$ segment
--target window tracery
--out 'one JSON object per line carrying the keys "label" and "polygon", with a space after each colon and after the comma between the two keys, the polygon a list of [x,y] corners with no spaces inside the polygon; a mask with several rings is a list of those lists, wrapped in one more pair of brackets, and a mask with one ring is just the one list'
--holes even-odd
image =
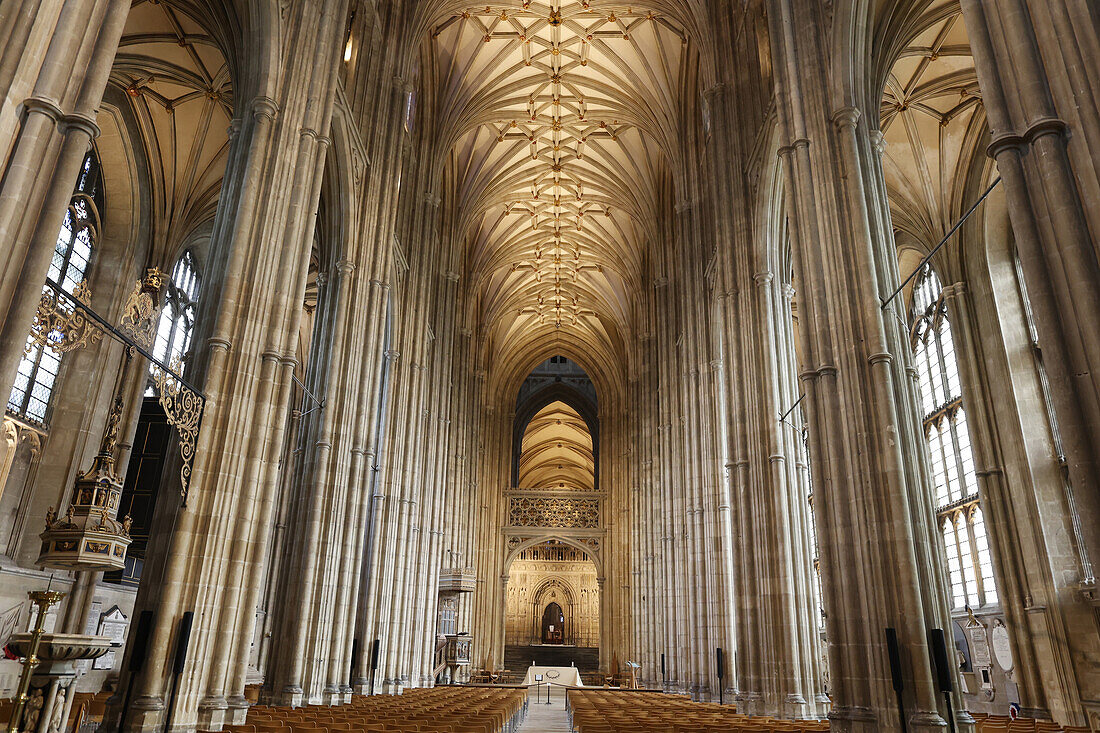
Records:
{"label": "window tracery", "polygon": [[946,301],[940,281],[930,265],[926,265],[914,285],[910,313],[910,339],[918,376],[924,432],[928,444],[936,512],[945,549],[952,607],[958,609],[997,603],[997,597],[986,530],[979,500],[978,488],[970,437],[962,400],[960,377]]}
{"label": "window tracery", "polygon": [[[187,249],[178,259],[166,288],[164,303],[158,323],[153,348],[153,356],[169,364],[179,360],[179,373],[184,374],[185,359],[190,347],[200,286],[200,278],[193,253]],[[147,397],[154,393],[151,385],[146,392]],[[155,366],[150,364],[150,375]]]}
{"label": "window tracery", "polygon": [[[71,296],[85,282],[98,236],[102,200],[100,162],[93,148],[85,156],[72,197],[56,240],[54,253],[47,276]],[[5,408],[8,413],[35,425],[45,426],[49,415],[51,402],[61,362],[62,355],[29,337]],[[52,294],[54,290],[46,285],[43,293]],[[55,333],[47,336],[48,341],[55,340]]]}

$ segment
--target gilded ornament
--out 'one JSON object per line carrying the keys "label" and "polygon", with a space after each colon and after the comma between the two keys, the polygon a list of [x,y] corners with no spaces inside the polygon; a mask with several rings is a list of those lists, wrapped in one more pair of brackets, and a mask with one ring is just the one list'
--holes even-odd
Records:
{"label": "gilded ornament", "polygon": [[[61,299],[50,287],[44,291],[30,329],[30,339],[26,348],[27,354],[36,346],[41,348],[47,346],[58,353],[64,353],[93,344],[102,337],[102,330],[89,319],[81,307],[88,308],[91,298],[91,292],[85,281],[81,281],[74,289],[71,295],[66,294]],[[70,302],[63,305],[63,299]]]}
{"label": "gilded ornament", "polygon": [[123,309],[121,320],[122,328],[141,346],[146,349],[152,349],[159,315],[157,304],[160,291],[164,283],[165,274],[157,268],[148,268],[143,279],[135,282],[134,288],[129,295]]}
{"label": "gilded ornament", "polygon": [[46,513],[46,528],[40,535],[43,546],[37,563],[47,567],[70,570],[117,570],[124,566],[126,548],[132,541],[114,516],[122,488],[122,481],[114,471],[114,451],[117,443],[118,429],[124,404],[120,395],[116,394],[107,422],[100,448],[89,469],[79,475],[74,484],[72,498],[63,520],[58,520],[56,511],[51,506]]}
{"label": "gilded ornament", "polygon": [[185,499],[188,491],[196,447],[198,430],[204,403],[201,397],[173,376],[171,372],[180,373],[182,367],[179,357],[175,357],[170,366],[170,371],[163,370],[158,365],[153,368],[153,378],[157,388],[159,402],[166,415],[168,422],[176,428],[179,434],[179,445],[182,458],[181,476],[181,492]]}

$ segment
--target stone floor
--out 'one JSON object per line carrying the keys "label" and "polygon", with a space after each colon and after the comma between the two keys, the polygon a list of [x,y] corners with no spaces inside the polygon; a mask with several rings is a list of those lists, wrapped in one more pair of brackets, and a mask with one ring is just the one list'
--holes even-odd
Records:
{"label": "stone floor", "polygon": [[567,713],[565,709],[565,690],[560,687],[551,687],[550,704],[546,705],[546,687],[539,690],[542,702],[537,702],[536,687],[531,687],[527,718],[519,730],[522,733],[571,733]]}

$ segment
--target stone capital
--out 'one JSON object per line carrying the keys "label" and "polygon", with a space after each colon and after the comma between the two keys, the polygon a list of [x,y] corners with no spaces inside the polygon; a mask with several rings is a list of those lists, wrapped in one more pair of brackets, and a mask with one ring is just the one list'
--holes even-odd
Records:
{"label": "stone capital", "polygon": [[272,122],[276,117],[280,109],[278,103],[274,99],[264,96],[258,96],[252,100],[250,107],[253,117],[258,120],[265,119]]}
{"label": "stone capital", "polygon": [[832,120],[835,126],[840,130],[849,129],[854,129],[857,125],[861,115],[861,111],[857,107],[851,106],[839,108],[832,114]]}
{"label": "stone capital", "polygon": [[71,114],[64,117],[61,121],[60,128],[64,131],[72,129],[78,130],[83,132],[90,138],[97,138],[100,134],[100,129],[93,118],[80,114]]}
{"label": "stone capital", "polygon": [[41,114],[48,117],[56,123],[61,121],[65,116],[64,112],[56,101],[42,96],[33,96],[23,100],[23,107],[29,113]]}

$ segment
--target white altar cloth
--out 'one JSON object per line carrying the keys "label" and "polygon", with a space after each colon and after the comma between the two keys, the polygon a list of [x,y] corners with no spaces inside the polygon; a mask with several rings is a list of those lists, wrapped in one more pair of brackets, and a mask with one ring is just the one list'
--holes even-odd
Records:
{"label": "white altar cloth", "polygon": [[574,667],[559,667],[529,666],[523,685],[536,685],[535,675],[543,675],[543,683],[578,687],[583,686],[578,669]]}

